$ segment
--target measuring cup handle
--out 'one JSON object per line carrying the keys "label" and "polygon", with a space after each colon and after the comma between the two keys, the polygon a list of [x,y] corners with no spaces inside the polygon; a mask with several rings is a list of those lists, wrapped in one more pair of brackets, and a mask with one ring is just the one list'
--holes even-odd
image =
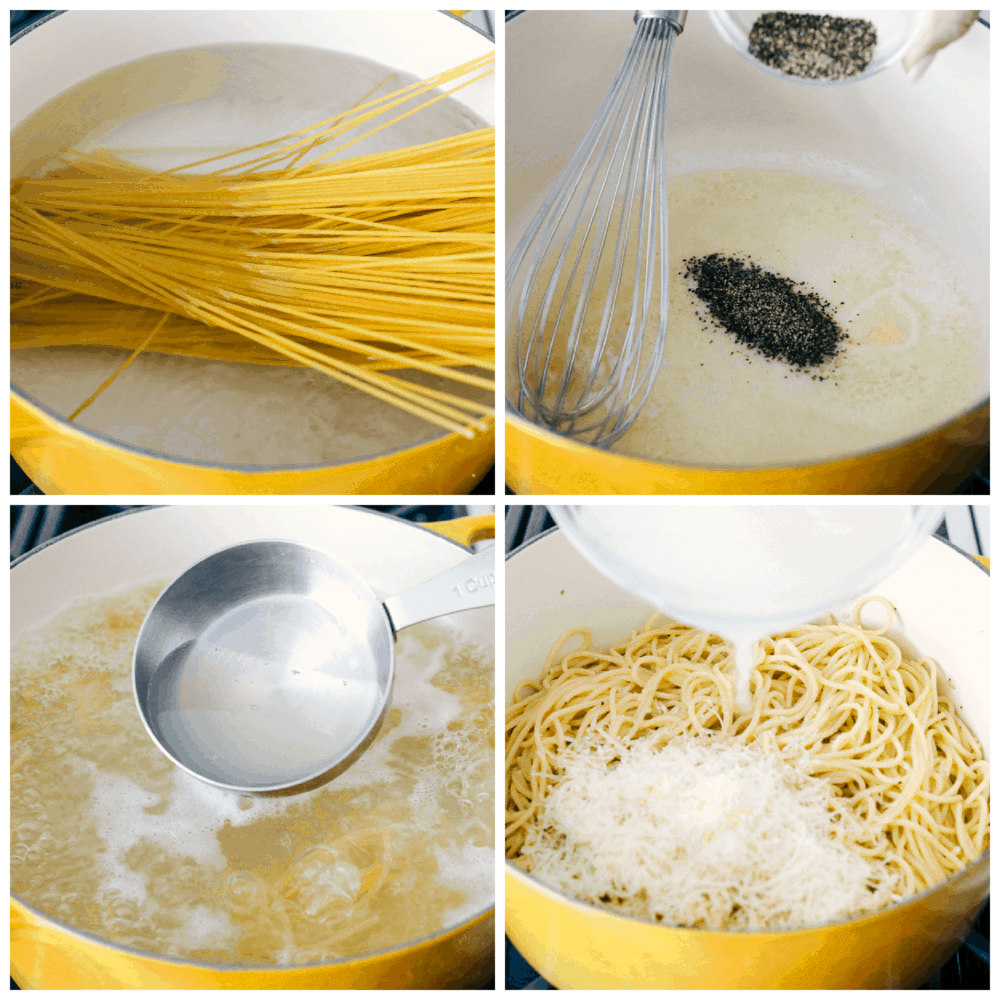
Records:
{"label": "measuring cup handle", "polygon": [[489,547],[441,574],[385,601],[384,606],[395,633],[410,625],[469,608],[491,606],[495,604],[495,572],[494,565],[495,547]]}

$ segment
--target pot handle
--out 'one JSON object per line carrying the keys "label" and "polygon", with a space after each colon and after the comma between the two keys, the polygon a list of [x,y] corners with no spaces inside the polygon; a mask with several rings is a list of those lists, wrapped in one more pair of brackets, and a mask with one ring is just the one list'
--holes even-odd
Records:
{"label": "pot handle", "polygon": [[445,521],[424,523],[420,525],[468,548],[473,544],[478,541],[495,537],[495,516],[490,514],[464,516]]}
{"label": "pot handle", "polygon": [[398,595],[388,598],[383,605],[392,625],[394,634],[406,627],[432,618],[466,609],[495,605],[494,547],[490,547],[472,556],[448,570]]}

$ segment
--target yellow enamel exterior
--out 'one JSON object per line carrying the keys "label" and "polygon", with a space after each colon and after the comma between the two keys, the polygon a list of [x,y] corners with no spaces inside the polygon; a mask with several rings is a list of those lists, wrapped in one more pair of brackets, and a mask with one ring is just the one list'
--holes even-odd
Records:
{"label": "yellow enamel exterior", "polygon": [[[54,922],[12,897],[10,903],[10,974],[22,989],[419,989],[473,988],[485,984],[494,973],[495,913],[493,909],[447,933],[385,953],[308,968],[223,968],[168,960],[122,949]],[[477,540],[494,537],[495,515],[477,515],[421,525],[467,547]]]}
{"label": "yellow enamel exterior", "polygon": [[511,413],[507,414],[505,440],[507,485],[518,495],[653,494],[745,495],[754,494],[888,494],[947,493],[958,486],[986,454],[989,435],[989,407],[986,403],[971,412],[925,434],[889,448],[839,460],[806,465],[755,469],[716,469],[660,463],[596,449],[570,441]]}
{"label": "yellow enamel exterior", "polygon": [[424,525],[429,529],[462,545],[468,547],[479,540],[495,538],[495,514],[483,514],[457,518],[441,522],[431,522]]}
{"label": "yellow enamel exterior", "polygon": [[482,478],[493,463],[494,425],[490,420],[488,431],[470,440],[454,433],[396,452],[334,466],[255,471],[218,467],[156,457],[107,440],[75,427],[41,409],[18,393],[11,392],[11,453],[18,465],[46,495],[160,494],[249,495],[415,494],[432,495],[468,493]]}
{"label": "yellow enamel exterior", "polygon": [[985,857],[943,885],[909,902],[863,919],[811,929],[773,933],[726,933],[665,927],[618,916],[570,900],[537,884],[508,863],[506,877],[506,930],[514,946],[546,980],[561,989],[696,989],[700,990],[913,988],[926,981],[953,953],[988,893],[989,861]]}
{"label": "yellow enamel exterior", "polygon": [[22,989],[416,989],[472,987],[487,982],[493,973],[494,917],[493,910],[449,933],[387,953],[309,968],[294,969],[266,968],[220,968],[162,959],[125,950],[73,931],[27,909],[19,900],[11,899],[11,975]]}

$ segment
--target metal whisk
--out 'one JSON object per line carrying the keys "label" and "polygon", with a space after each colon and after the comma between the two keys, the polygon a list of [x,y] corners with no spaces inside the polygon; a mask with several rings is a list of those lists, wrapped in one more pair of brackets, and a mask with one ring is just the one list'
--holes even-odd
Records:
{"label": "metal whisk", "polygon": [[668,85],[674,39],[683,29],[687,11],[636,11],[636,29],[619,71],[588,131],[510,259],[506,274],[508,337],[516,338],[517,409],[525,416],[568,437],[606,448],[630,428],[647,396],[660,365],[667,326],[669,267],[665,162]]}

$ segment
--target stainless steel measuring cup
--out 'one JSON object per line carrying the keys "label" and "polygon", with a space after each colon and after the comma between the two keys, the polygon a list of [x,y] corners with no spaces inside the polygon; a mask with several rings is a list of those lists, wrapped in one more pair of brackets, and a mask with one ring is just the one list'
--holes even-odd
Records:
{"label": "stainless steel measuring cup", "polygon": [[216,786],[247,792],[273,791],[299,786],[326,773],[358,749],[376,726],[386,706],[393,680],[395,633],[409,625],[468,608],[495,604],[494,552],[491,548],[396,596],[380,601],[356,570],[331,556],[294,542],[275,540],[243,543],[218,551],[183,572],[159,597],[142,623],[133,658],[133,688],[139,713],[152,739],[179,767]]}

